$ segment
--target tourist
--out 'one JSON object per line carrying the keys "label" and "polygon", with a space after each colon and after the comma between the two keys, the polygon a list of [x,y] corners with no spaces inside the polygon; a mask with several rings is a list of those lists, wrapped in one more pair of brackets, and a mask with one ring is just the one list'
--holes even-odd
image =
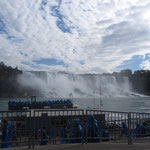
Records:
{"label": "tourist", "polygon": [[125,123],[126,122],[122,122],[122,136],[127,136],[128,134],[128,128]]}
{"label": "tourist", "polygon": [[77,118],[73,120],[72,130],[71,135],[72,133],[71,138],[72,138],[71,142],[74,143],[81,143],[82,139],[82,128],[80,120],[80,118]]}
{"label": "tourist", "polygon": [[89,139],[88,138],[88,142],[94,143],[99,142],[99,138],[97,137],[100,137],[100,130],[98,126],[98,121],[93,117],[95,116],[91,115],[88,117],[88,129],[87,134],[88,132],[88,137],[92,137]]}
{"label": "tourist", "polygon": [[140,124],[137,124],[135,129],[134,130],[134,137],[136,138],[140,137]]}
{"label": "tourist", "polygon": [[40,145],[46,145],[48,142],[48,137],[46,127],[43,127],[41,131],[41,141]]}
{"label": "tourist", "polygon": [[110,140],[110,134],[107,126],[105,126],[105,127],[102,131],[102,136],[101,134],[102,138],[102,141],[105,142]]}
{"label": "tourist", "polygon": [[14,123],[13,122],[11,130],[12,134],[12,142],[13,142],[17,143],[15,144],[18,145],[17,140],[17,133],[16,124]]}
{"label": "tourist", "polygon": [[11,123],[6,120],[8,119],[3,119],[2,122],[2,143],[1,148],[10,148],[11,146],[10,141],[11,143]]}
{"label": "tourist", "polygon": [[68,139],[67,134],[67,124],[65,124],[67,123],[63,124],[62,128],[60,128],[60,135],[61,141],[60,139],[61,143],[65,143],[69,141],[68,140],[67,137]]}

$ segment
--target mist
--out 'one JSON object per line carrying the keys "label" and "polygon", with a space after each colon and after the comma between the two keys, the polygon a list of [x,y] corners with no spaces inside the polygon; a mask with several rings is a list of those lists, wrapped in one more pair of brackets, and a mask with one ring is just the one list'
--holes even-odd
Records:
{"label": "mist", "polygon": [[122,79],[121,80],[117,80],[115,76],[104,76],[96,74],[72,74],[56,72],[33,71],[32,71],[27,71],[29,72],[23,72],[23,74],[22,75],[18,77],[18,82],[24,87],[32,88],[33,89],[39,91],[41,95],[45,97],[64,98],[70,97],[72,96],[76,98],[87,98],[95,96],[97,97],[101,96],[106,97],[115,97],[134,96],[137,94],[132,92],[132,88],[129,81],[128,77],[122,77]]}

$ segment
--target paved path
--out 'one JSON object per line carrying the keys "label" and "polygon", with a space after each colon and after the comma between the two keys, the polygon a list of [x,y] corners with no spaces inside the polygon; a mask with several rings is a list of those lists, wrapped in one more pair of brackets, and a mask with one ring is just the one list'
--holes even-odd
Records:
{"label": "paved path", "polygon": [[[133,145],[129,145],[126,143],[106,143],[90,144],[86,144],[88,145],[84,144],[85,145],[78,144],[72,144],[56,145],[39,146],[37,146],[33,149],[31,150],[150,150],[150,142],[148,143],[134,143]],[[22,147],[18,148],[12,148],[8,150],[30,150],[26,147]]]}

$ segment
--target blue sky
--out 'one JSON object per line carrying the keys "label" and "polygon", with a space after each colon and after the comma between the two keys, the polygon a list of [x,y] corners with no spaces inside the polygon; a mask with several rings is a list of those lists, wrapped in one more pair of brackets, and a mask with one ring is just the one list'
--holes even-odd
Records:
{"label": "blue sky", "polygon": [[[129,60],[124,61],[121,65],[117,67],[117,69],[118,71],[122,69],[127,69],[127,68],[132,70],[133,71],[137,70],[141,70],[143,63],[147,60],[149,60],[149,54],[148,54],[144,56],[136,55],[134,56]],[[145,67],[146,68],[143,67],[143,69],[149,69]]]}
{"label": "blue sky", "polygon": [[18,66],[19,69],[26,70],[65,71],[75,73],[97,73],[117,71],[128,68],[133,70],[146,69],[150,69],[150,1],[148,0],[103,0],[39,0],[35,1],[19,0],[6,0],[0,2],[0,60],[6,64],[14,67]]}

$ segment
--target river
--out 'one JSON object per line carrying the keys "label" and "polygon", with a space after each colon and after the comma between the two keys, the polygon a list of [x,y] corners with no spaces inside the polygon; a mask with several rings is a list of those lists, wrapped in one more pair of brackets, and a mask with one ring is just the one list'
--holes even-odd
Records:
{"label": "river", "polygon": [[[91,109],[95,108],[99,108],[103,110],[114,111],[119,111],[136,112],[146,112],[150,113],[150,97],[102,97],[100,98],[76,98],[73,100],[74,104],[78,105],[78,108],[85,108],[83,109],[91,108]],[[2,99],[1,97],[0,102],[0,110],[3,111],[8,110],[8,105],[7,105],[9,100],[27,100],[25,99],[6,99]],[[99,107],[99,105],[101,102],[101,107]],[[37,101],[39,100],[43,100],[41,99],[37,99]],[[45,100],[47,99],[42,99]]]}

